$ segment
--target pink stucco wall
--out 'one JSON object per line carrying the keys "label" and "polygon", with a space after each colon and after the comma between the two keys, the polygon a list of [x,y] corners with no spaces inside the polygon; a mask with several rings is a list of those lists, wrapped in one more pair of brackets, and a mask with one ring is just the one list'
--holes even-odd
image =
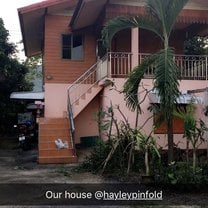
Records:
{"label": "pink stucco wall", "polygon": [[80,143],[80,139],[81,137],[98,136],[99,134],[98,129],[98,125],[96,117],[96,113],[97,113],[99,109],[100,97],[98,94],[87,106],[75,119],[75,143]]}
{"label": "pink stucco wall", "polygon": [[[105,88],[102,101],[102,106],[105,108],[109,107],[111,102],[115,108],[118,105],[128,120],[132,127],[136,126],[135,125],[135,120],[136,116],[135,112],[131,112],[126,106],[123,95],[118,91],[122,90],[125,79],[119,78],[121,79],[115,79],[111,80],[115,83],[116,89],[117,90],[111,88],[110,86]],[[202,88],[206,87],[208,83],[206,82],[208,81],[194,80],[184,80],[180,82],[180,90],[184,92],[187,90]],[[143,102],[141,106],[142,110],[142,114],[140,115],[139,116],[138,126],[142,126],[146,120],[146,119],[152,115],[147,109],[149,105],[149,99],[147,96],[144,102]],[[184,139],[182,134],[175,134],[174,137],[174,142],[181,148],[185,148],[186,144],[186,140]],[[157,138],[157,143],[161,146],[165,148],[167,148],[167,135],[163,134],[155,134],[157,135],[153,135]],[[205,121],[205,117],[203,113],[203,105],[196,105],[197,108],[196,113],[196,117],[201,118]],[[153,80],[151,79],[143,79],[142,84],[145,88],[150,89],[152,88],[153,84]],[[152,130],[153,120],[154,119],[150,119],[146,124],[144,127],[144,132],[148,133]],[[115,110],[115,116],[119,119],[117,120],[121,119],[121,117],[120,112],[119,114],[117,110]],[[140,93],[144,90],[141,87],[139,90],[140,94],[140,98],[143,99],[144,95],[144,93]],[[207,148],[207,143],[200,147],[203,148]],[[203,93],[199,94],[197,95],[203,97]]]}
{"label": "pink stucco wall", "polygon": [[[115,83],[116,89],[115,89],[110,86],[105,87],[102,96],[98,95],[78,116],[75,120],[76,134],[76,143],[80,143],[79,142],[80,137],[89,136],[93,136],[98,135],[98,130],[97,123],[95,120],[95,114],[98,110],[100,105],[104,109],[108,107],[112,104],[115,108],[118,105],[128,120],[132,127],[135,127],[136,114],[128,109],[124,100],[123,94],[118,91],[122,90],[125,79],[121,78],[111,79]],[[67,106],[67,92],[68,84],[45,84],[45,118],[58,118],[66,116]],[[207,87],[207,81],[197,80],[184,80],[180,82],[180,89],[183,93],[187,90],[202,88]],[[149,105],[149,99],[147,96],[145,100],[141,106],[143,114],[139,115],[138,126],[142,126],[148,117],[150,117],[153,115],[147,109]],[[182,134],[174,134],[174,140],[175,144],[178,144],[180,148],[185,148],[186,144],[186,140],[184,139]],[[157,134],[153,136],[155,136],[159,145],[165,148],[167,147],[167,135],[163,134]],[[205,122],[205,117],[203,113],[203,105],[197,105],[196,116],[198,118],[202,118]],[[142,82],[143,86],[148,89],[151,89],[153,85],[153,80],[149,79],[143,79]],[[154,119],[150,119],[144,127],[144,131],[148,134],[152,130],[153,120]],[[115,115],[118,119],[121,119],[121,116],[117,110],[115,110]],[[140,93],[144,90],[141,87],[139,90],[141,100],[144,96],[144,93]],[[203,97],[204,95],[202,92],[197,95]],[[204,144],[202,148],[207,148],[207,144]]]}
{"label": "pink stucco wall", "polygon": [[[70,86],[67,84],[45,84],[45,118],[60,118],[65,117],[67,116],[66,111],[67,113],[67,88]],[[86,107],[75,119],[75,139],[76,143],[80,143],[80,137],[91,136],[97,136],[98,134],[98,127],[97,122],[95,118],[95,115],[99,108],[99,95],[93,99]]]}
{"label": "pink stucco wall", "polygon": [[65,117],[66,112],[67,108],[67,89],[69,86],[69,84],[54,84],[46,83],[45,86],[45,117],[48,118],[56,118]]}

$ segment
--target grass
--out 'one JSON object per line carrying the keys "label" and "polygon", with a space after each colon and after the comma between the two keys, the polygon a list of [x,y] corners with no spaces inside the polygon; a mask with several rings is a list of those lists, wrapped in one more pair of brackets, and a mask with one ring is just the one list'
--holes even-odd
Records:
{"label": "grass", "polygon": [[56,172],[67,177],[71,177],[72,174],[70,170],[69,169],[69,168],[62,166],[61,166],[57,168]]}

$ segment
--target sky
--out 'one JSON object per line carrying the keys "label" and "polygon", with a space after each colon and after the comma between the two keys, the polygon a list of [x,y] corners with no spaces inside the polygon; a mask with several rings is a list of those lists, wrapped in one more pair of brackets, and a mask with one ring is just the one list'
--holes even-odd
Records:
{"label": "sky", "polygon": [[[18,8],[30,5],[31,4],[43,1],[44,0],[6,0],[1,2],[0,11],[0,18],[2,18],[3,19],[5,28],[9,31],[10,37],[9,36],[9,41],[14,43],[16,44],[23,39],[22,38],[20,27],[18,14],[17,9]],[[24,56],[24,52],[19,52],[18,55],[18,56],[20,60],[25,58]],[[18,50],[21,51],[21,50],[23,47],[22,45],[18,44]]]}

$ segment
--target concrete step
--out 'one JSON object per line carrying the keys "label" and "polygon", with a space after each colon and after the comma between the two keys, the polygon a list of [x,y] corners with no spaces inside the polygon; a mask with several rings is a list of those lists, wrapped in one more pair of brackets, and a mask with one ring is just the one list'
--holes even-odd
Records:
{"label": "concrete step", "polygon": [[54,143],[56,139],[60,138],[61,139],[65,141],[66,139],[66,141],[70,141],[72,140],[68,137],[70,136],[65,135],[58,137],[56,136],[58,135],[43,135],[39,136],[39,143],[49,142],[53,142]]}
{"label": "concrete step", "polygon": [[39,159],[38,159],[40,164],[65,164],[72,163],[76,163],[78,162],[78,158],[76,156],[72,156],[70,157],[39,157]]}
{"label": "concrete step", "polygon": [[[67,118],[43,118],[39,123],[39,153],[38,151],[39,159],[39,163],[72,163],[77,161],[77,157],[74,156],[76,152],[72,148],[69,129],[69,122]],[[64,143],[65,141],[69,144],[69,149],[58,149],[55,143],[56,138],[57,139],[61,139]]]}
{"label": "concrete step", "polygon": [[74,154],[74,150],[72,149],[40,149],[38,155],[43,158],[44,157],[62,157],[73,156]]}
{"label": "concrete step", "polygon": [[69,122],[67,118],[41,118],[39,121],[39,122],[41,125],[52,124],[67,124],[65,125],[69,124]]}
{"label": "concrete step", "polygon": [[[40,148],[38,149],[43,150],[52,150],[57,149],[57,147],[54,141],[52,140],[50,141],[49,139],[48,141],[40,142],[39,140],[39,144]],[[68,140],[62,138],[63,141],[66,141],[68,142],[69,147],[73,146],[71,145],[71,141],[67,141]]]}
{"label": "concrete step", "polygon": [[52,136],[50,135],[54,136],[58,135],[63,136],[65,136],[63,135],[69,136],[69,129],[61,129],[55,128],[57,129],[43,128],[41,126],[39,135],[42,136],[47,135]]}

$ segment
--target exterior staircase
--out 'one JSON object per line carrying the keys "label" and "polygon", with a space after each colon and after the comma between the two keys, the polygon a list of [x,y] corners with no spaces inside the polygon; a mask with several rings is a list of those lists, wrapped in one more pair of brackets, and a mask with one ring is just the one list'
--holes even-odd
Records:
{"label": "exterior staircase", "polygon": [[71,85],[69,86],[68,91],[68,108],[69,106],[68,112],[70,118],[70,116],[74,119],[90,102],[103,88],[103,86],[99,84],[100,81],[104,79],[107,75],[107,58],[105,57],[101,59],[88,70],[81,76]]}
{"label": "exterior staircase", "polygon": [[74,118],[76,118],[80,113],[92,100],[103,88],[103,86],[96,84],[92,86],[75,102],[74,106],[73,117]]}
{"label": "exterior staircase", "polygon": [[[43,118],[39,120],[39,163],[73,163],[77,162],[77,157],[75,153],[74,147],[73,147],[69,129],[69,122],[67,118],[54,118],[46,119],[48,118]],[[57,139],[59,138],[63,141],[67,142],[68,146],[68,148],[58,149],[55,143],[56,138]]]}
{"label": "exterior staircase", "polygon": [[[103,86],[98,84],[103,78],[107,76],[107,59],[105,58],[101,59],[89,69],[73,83],[69,87],[67,91],[68,95],[68,101],[67,105],[68,109],[68,118],[39,118],[39,163],[47,163],[45,164],[54,163],[76,163],[77,159],[75,147],[74,136],[75,128],[74,123],[74,119],[95,97],[103,88]],[[60,139],[68,144],[68,148],[58,148],[55,142],[58,139]]]}

